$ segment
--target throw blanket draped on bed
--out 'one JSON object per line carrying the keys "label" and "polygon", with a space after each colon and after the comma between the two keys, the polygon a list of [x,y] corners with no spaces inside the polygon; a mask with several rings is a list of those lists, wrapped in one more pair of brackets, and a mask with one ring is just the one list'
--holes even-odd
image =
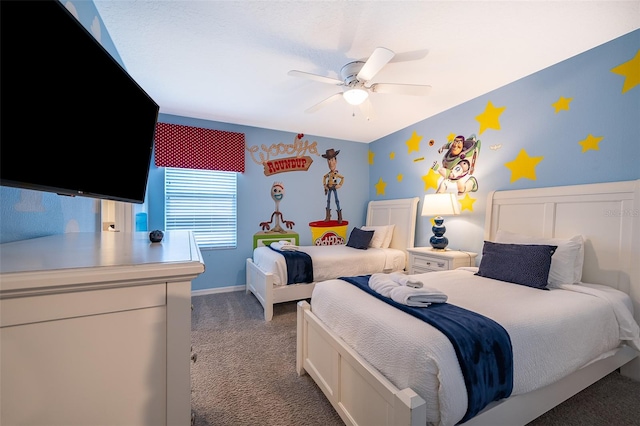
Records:
{"label": "throw blanket draped on bed", "polygon": [[268,247],[284,256],[287,267],[287,284],[304,283],[310,283],[314,281],[313,274],[313,266],[311,257],[306,253],[299,251],[287,250],[289,251],[282,250],[278,250],[270,246]]}
{"label": "throw blanket draped on bed", "polygon": [[503,327],[489,318],[463,308],[447,303],[433,304],[429,307],[417,308],[401,304],[381,295],[370,288],[368,284],[370,275],[350,277],[339,278],[354,285],[377,298],[395,307],[428,323],[446,335],[454,347],[467,389],[468,399],[468,408],[461,422],[465,422],[477,414],[489,403],[510,396],[513,385],[513,357],[510,337]]}

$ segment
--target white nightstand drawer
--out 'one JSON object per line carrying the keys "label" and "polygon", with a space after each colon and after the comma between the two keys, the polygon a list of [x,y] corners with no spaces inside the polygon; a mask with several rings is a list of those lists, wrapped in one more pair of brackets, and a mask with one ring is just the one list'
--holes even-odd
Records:
{"label": "white nightstand drawer", "polygon": [[413,263],[413,267],[417,269],[425,269],[430,271],[449,270],[449,262],[446,260],[423,256],[416,256]]}
{"label": "white nightstand drawer", "polygon": [[450,250],[440,251],[425,247],[416,247],[407,249],[409,256],[408,274],[417,274],[430,272],[451,270],[465,266],[475,266],[475,261],[476,253]]}

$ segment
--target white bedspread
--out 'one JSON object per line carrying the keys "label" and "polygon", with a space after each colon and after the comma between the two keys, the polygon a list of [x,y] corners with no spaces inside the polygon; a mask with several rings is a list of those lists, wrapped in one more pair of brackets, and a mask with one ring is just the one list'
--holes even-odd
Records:
{"label": "white bedspread", "polygon": [[[622,336],[640,343],[637,326],[628,307],[626,294],[619,292],[613,297],[610,289],[599,294],[598,286],[590,286],[588,292],[572,291],[570,287],[545,291],[499,281],[473,275],[477,267],[415,275],[427,286],[435,288],[447,294],[449,303],[480,313],[500,323],[508,332],[512,341],[514,358],[514,383],[512,395],[522,394],[552,383],[609,352],[620,345]],[[455,425],[463,416],[467,407],[466,389],[453,347],[447,338],[433,327],[363,292],[356,287],[342,280],[331,280],[316,284],[311,301],[312,311],[339,336],[400,389],[410,387],[427,402],[427,422],[439,425]],[[625,318],[620,325],[617,318]]]}
{"label": "white bedspread", "polygon": [[[371,248],[365,250],[357,249],[343,245],[334,245],[330,246],[299,246],[299,251],[306,252],[311,256],[313,264],[314,282],[336,278],[342,276],[353,276],[384,272],[402,271],[404,269],[406,256],[404,251],[390,248],[385,249]],[[254,249],[253,262],[265,272],[270,272],[274,274],[274,285],[287,285],[287,271],[286,262],[283,256],[268,247],[259,247]]]}

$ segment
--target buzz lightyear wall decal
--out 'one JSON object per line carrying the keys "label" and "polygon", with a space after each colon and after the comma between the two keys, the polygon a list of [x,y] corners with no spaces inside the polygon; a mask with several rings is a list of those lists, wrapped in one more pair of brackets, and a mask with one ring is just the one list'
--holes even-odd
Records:
{"label": "buzz lightyear wall decal", "polygon": [[476,135],[473,134],[466,138],[460,134],[439,148],[438,153],[446,151],[441,164],[434,162],[432,169],[442,175],[436,193],[450,192],[449,187],[454,185],[458,195],[470,192],[475,192],[479,189],[477,180],[473,175],[476,166],[476,162],[480,151],[481,141],[476,139]]}
{"label": "buzz lightyear wall decal", "polygon": [[[275,211],[272,213],[269,221],[261,222],[260,225],[262,230],[268,233],[287,233],[287,231],[281,227],[281,223],[289,229],[292,229],[295,224],[293,221],[285,220],[279,209],[279,205],[285,194],[285,189],[282,182],[274,182],[271,188],[271,196],[275,203]],[[271,229],[271,224],[275,222],[275,226]]]}
{"label": "buzz lightyear wall decal", "polygon": [[326,212],[324,221],[326,222],[331,220],[331,196],[333,195],[336,206],[337,218],[338,223],[342,223],[343,219],[337,190],[342,187],[344,180],[344,176],[339,173],[337,169],[337,157],[341,150],[337,150],[333,149],[327,149],[325,154],[321,156],[326,159],[329,168],[329,172],[323,176],[323,182],[324,192],[327,198],[326,201]]}

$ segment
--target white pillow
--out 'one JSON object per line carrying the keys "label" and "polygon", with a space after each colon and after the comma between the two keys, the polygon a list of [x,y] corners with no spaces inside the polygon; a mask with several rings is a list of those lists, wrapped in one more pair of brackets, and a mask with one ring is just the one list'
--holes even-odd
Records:
{"label": "white pillow", "polygon": [[382,248],[384,243],[387,231],[387,226],[362,226],[361,229],[365,231],[374,231],[374,234],[369,244],[369,247],[376,248]]}
{"label": "white pillow", "polygon": [[495,242],[499,243],[522,244],[536,244],[555,245],[558,247],[552,257],[548,282],[550,287],[557,287],[563,284],[571,284],[580,282],[582,276],[582,272],[584,260],[584,240],[582,235],[577,235],[567,239],[537,237],[500,230],[496,234]]}
{"label": "white pillow", "polygon": [[390,244],[391,243],[395,227],[395,223],[391,225],[387,225],[387,231],[383,244],[382,243],[382,248],[389,248]]}

